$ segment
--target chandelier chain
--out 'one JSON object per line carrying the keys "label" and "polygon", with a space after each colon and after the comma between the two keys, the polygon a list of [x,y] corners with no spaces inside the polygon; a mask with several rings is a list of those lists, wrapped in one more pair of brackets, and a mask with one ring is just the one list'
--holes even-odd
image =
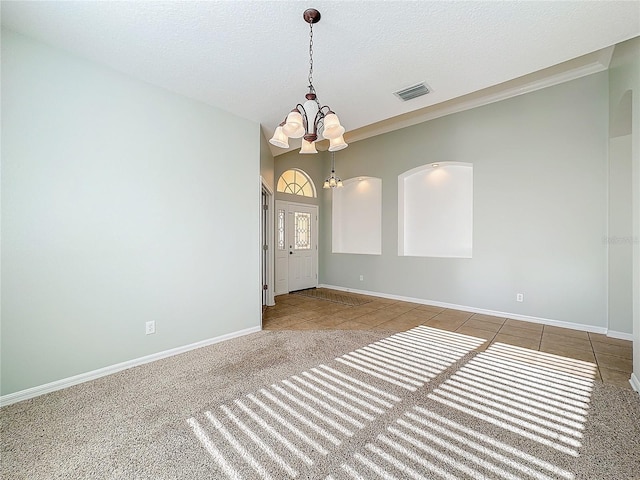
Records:
{"label": "chandelier chain", "polygon": [[310,38],[309,45],[310,67],[308,79],[309,81],[309,85],[310,91],[314,92],[313,81],[312,77],[313,71],[313,23],[310,23]]}

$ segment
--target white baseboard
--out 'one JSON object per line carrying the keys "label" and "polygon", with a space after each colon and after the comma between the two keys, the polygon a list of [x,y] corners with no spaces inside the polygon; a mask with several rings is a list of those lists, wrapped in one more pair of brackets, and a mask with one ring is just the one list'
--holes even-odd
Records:
{"label": "white baseboard", "polygon": [[618,331],[607,330],[606,334],[608,337],[632,341],[634,340],[633,334],[631,333],[617,332]]}
{"label": "white baseboard", "polygon": [[[602,334],[607,334],[607,329],[604,327],[599,327],[588,325],[543,318],[498,311],[483,309],[460,305],[422,299],[362,290],[354,289],[331,285],[323,284],[319,288],[327,288],[342,291],[349,292],[414,303],[458,310],[507,318],[546,325],[553,326]],[[621,333],[619,335],[626,335]]]}
{"label": "white baseboard", "polygon": [[0,406],[4,406],[8,405],[89,381],[127,369],[186,352],[242,336],[261,331],[261,327],[252,327],[191,344],[167,350],[95,370],[27,389],[6,395],[0,397]]}
{"label": "white baseboard", "polygon": [[636,374],[632,373],[629,381],[633,389],[639,394],[640,394],[640,380]]}

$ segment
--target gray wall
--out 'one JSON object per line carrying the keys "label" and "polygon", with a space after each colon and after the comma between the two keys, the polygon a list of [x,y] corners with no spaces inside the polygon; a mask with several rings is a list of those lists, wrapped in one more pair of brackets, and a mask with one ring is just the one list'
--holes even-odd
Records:
{"label": "gray wall", "polygon": [[[379,176],[383,181],[382,256],[330,254],[331,222],[330,193],[324,196],[321,206],[322,229],[320,260],[320,283],[338,286],[591,326],[606,327],[606,249],[603,241],[607,227],[608,74],[604,72],[563,84],[354,143],[336,156],[336,171],[344,179],[360,175]],[[407,170],[427,163],[444,161],[471,162],[474,167],[474,222],[472,259],[397,257],[397,176]],[[515,302],[518,292],[524,293],[524,303]]]}
{"label": "gray wall", "polygon": [[275,192],[274,165],[274,158],[270,150],[268,142],[265,137],[261,129],[260,131],[260,174],[262,178],[271,190],[273,192]]}
{"label": "gray wall", "polygon": [[[259,126],[206,105],[129,78],[107,68],[71,56],[5,30],[2,34],[2,265],[1,391],[4,395],[140,357],[260,325],[259,264]],[[156,320],[157,334],[145,336],[145,321]]]}

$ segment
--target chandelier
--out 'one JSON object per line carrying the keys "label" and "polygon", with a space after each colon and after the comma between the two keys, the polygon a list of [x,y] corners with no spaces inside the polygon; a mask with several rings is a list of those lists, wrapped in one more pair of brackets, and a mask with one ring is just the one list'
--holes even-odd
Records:
{"label": "chandelier", "polygon": [[297,104],[294,109],[290,112],[282,123],[277,127],[273,136],[269,141],[272,145],[282,148],[289,148],[288,138],[303,138],[300,153],[304,154],[317,153],[315,143],[320,134],[331,143],[328,150],[332,152],[344,149],[348,146],[343,137],[345,130],[335,113],[327,106],[322,106],[318,100],[312,80],[313,68],[313,25],[319,22],[321,17],[320,12],[315,9],[307,9],[303,14],[303,18],[310,26],[309,48],[310,66],[308,79],[309,83],[309,92],[305,95],[306,101],[302,104]]}
{"label": "chandelier", "polygon": [[330,175],[325,179],[323,186],[324,189],[333,188],[338,188],[343,187],[343,183],[341,179],[335,173],[335,154],[333,151],[331,155],[332,157],[332,166]]}

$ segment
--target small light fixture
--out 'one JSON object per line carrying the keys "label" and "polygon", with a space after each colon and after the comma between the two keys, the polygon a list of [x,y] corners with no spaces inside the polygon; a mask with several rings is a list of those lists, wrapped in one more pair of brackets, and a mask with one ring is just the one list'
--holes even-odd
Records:
{"label": "small light fixture", "polygon": [[341,179],[335,173],[335,154],[333,151],[331,155],[332,157],[332,166],[330,175],[325,179],[323,186],[324,189],[333,188],[339,188],[343,187],[343,183]]}
{"label": "small light fixture", "polygon": [[430,165],[434,168],[440,167],[439,166],[439,164],[438,163],[434,163]]}
{"label": "small light fixture", "polygon": [[327,106],[321,106],[318,100],[312,80],[313,66],[313,24],[318,23],[321,17],[320,12],[315,9],[307,9],[303,14],[303,18],[310,26],[309,53],[310,57],[309,82],[309,92],[305,95],[306,101],[302,104],[297,104],[294,109],[290,112],[282,123],[277,127],[273,136],[269,141],[273,145],[280,148],[289,148],[288,139],[302,137],[303,141],[300,154],[317,153],[315,143],[321,130],[322,137],[330,141],[329,151],[333,152],[344,149],[348,146],[343,137],[345,129],[341,124],[336,114]]}

